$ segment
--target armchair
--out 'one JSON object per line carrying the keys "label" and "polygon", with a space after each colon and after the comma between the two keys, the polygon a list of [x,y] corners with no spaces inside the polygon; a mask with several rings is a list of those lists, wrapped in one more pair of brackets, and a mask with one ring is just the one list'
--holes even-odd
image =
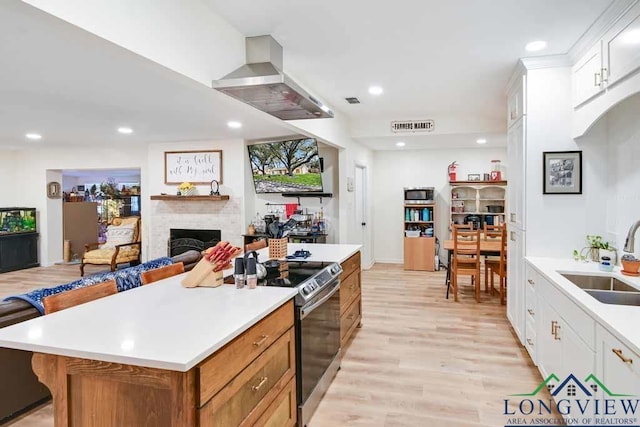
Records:
{"label": "armchair", "polygon": [[130,241],[111,245],[108,237],[107,242],[101,246],[98,242],[85,245],[85,250],[80,267],[81,276],[84,276],[84,266],[88,264],[95,265],[109,265],[111,271],[115,271],[118,264],[129,263],[132,265],[136,265],[140,263],[141,244],[141,236],[140,217],[136,216],[115,218],[112,222],[112,226],[122,226],[133,225],[133,232]]}

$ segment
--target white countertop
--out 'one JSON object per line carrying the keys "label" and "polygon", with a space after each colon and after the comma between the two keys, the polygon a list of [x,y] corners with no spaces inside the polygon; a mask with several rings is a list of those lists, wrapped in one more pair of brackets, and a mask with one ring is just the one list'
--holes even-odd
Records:
{"label": "white countertop", "polygon": [[296,295],[297,290],[289,288],[261,287],[254,289],[237,289],[232,285],[225,285],[215,288],[183,288],[180,283],[183,274],[71,308],[0,329],[0,346],[37,352],[186,372]]}
{"label": "white countertop", "polygon": [[[5,347],[52,354],[186,372],[262,319],[297,294],[297,290],[289,288],[262,287],[252,290],[246,288],[238,290],[233,285],[224,285],[217,288],[185,288],[181,286],[182,274],[155,283],[0,329],[0,347]],[[288,244],[289,255],[302,248],[310,251],[312,255],[304,261],[342,262],[360,250],[361,245],[315,244]],[[259,251],[261,262],[268,260],[268,247]],[[225,270],[225,276],[231,275],[233,270]]]}
{"label": "white countertop", "polygon": [[627,276],[620,273],[620,267],[615,267],[613,272],[606,272],[599,270],[598,263],[592,262],[587,263],[566,259],[527,257],[526,259],[544,276],[553,283],[566,295],[599,323],[636,352],[640,354],[640,328],[638,328],[638,319],[640,319],[640,307],[608,304],[603,303],[595,299],[564,277],[559,273],[572,273],[607,276],[612,276],[635,287],[640,291],[640,277]]}

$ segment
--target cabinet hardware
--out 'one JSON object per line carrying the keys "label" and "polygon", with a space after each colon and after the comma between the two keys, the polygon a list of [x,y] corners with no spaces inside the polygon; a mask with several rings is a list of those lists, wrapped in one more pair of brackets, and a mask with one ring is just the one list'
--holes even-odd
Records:
{"label": "cabinet hardware", "polygon": [[601,82],[599,82],[601,74],[600,72],[594,74],[594,86],[599,87],[601,84]]}
{"label": "cabinet hardware", "polygon": [[558,322],[556,321],[551,321],[551,334],[554,335],[555,333],[555,329],[557,325]]}
{"label": "cabinet hardware", "polygon": [[259,384],[252,386],[252,390],[255,391],[257,391],[267,382],[268,378],[268,377],[264,376],[266,377],[261,377]]}
{"label": "cabinet hardware", "polygon": [[527,309],[528,313],[532,316],[535,316],[535,313],[533,309]]}
{"label": "cabinet hardware", "polygon": [[353,320],[355,317],[356,316],[352,314],[348,316],[347,319],[349,320]]}
{"label": "cabinet hardware", "polygon": [[535,286],[535,281],[531,279],[529,279],[527,280],[529,284],[533,286],[534,284]]}
{"label": "cabinet hardware", "polygon": [[534,345],[533,341],[529,338],[527,338],[527,343],[532,347],[534,347]]}
{"label": "cabinet hardware", "polygon": [[631,364],[633,363],[633,359],[632,358],[628,358],[623,355],[623,351],[620,349],[612,349],[612,352],[618,356],[624,363],[628,363]]}
{"label": "cabinet hardware", "polygon": [[514,213],[510,213],[510,221],[512,222],[516,222],[516,214]]}
{"label": "cabinet hardware", "polygon": [[510,119],[513,120],[515,119],[516,115],[515,111],[512,110],[510,113]]}
{"label": "cabinet hardware", "polygon": [[511,231],[510,234],[510,240],[515,242],[516,240],[515,236],[515,232]]}
{"label": "cabinet hardware", "polygon": [[268,335],[262,335],[260,340],[258,341],[254,341],[252,344],[253,346],[258,347],[265,343],[268,338]]}
{"label": "cabinet hardware", "polygon": [[555,340],[559,340],[561,339],[559,335],[559,333],[560,325],[556,325],[554,333],[554,338]]}
{"label": "cabinet hardware", "polygon": [[608,70],[605,66],[605,68],[602,68],[601,73],[601,83],[608,82]]}

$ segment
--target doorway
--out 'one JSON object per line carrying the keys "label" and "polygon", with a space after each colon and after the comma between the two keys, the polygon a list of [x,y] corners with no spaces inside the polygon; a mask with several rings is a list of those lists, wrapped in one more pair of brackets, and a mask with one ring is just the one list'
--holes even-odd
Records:
{"label": "doorway", "polygon": [[367,169],[366,165],[356,164],[354,176],[354,195],[355,227],[356,233],[355,238],[355,242],[362,245],[362,263],[365,268],[369,268],[372,264],[371,255],[372,252],[370,231],[371,229],[370,219],[368,217],[369,211],[368,206]]}

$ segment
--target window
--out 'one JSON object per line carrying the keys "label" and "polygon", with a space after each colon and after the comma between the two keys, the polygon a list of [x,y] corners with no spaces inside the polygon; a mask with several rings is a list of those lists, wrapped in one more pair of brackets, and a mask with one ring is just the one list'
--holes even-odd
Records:
{"label": "window", "polygon": [[576,386],[573,384],[571,384],[567,386],[567,396],[576,396]]}

